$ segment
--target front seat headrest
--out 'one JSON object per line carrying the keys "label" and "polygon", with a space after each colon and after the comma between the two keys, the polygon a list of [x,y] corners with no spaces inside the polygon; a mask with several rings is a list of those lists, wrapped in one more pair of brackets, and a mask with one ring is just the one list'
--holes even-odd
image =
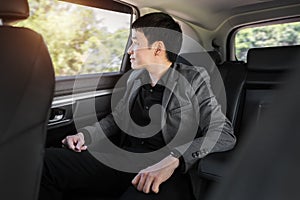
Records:
{"label": "front seat headrest", "polygon": [[26,0],[0,0],[0,19],[2,19],[2,22],[5,23],[9,23],[20,20],[25,19],[29,17],[29,8],[28,1]]}

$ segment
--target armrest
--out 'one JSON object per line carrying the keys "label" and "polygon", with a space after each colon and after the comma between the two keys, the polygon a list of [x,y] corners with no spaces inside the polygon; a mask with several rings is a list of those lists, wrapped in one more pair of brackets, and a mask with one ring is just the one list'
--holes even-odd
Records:
{"label": "armrest", "polygon": [[198,165],[198,172],[200,176],[213,181],[219,182],[224,175],[225,175],[230,161],[233,155],[234,152],[235,151],[231,150],[229,151],[216,153],[210,154],[205,157],[201,159]]}

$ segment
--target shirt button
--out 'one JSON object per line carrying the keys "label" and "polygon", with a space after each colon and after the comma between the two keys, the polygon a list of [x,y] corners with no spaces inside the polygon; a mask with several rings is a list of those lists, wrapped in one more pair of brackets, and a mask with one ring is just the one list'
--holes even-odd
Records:
{"label": "shirt button", "polygon": [[147,106],[144,107],[146,108],[144,109],[149,110],[149,107]]}
{"label": "shirt button", "polygon": [[148,90],[150,91],[151,94],[153,91],[153,89]]}
{"label": "shirt button", "polygon": [[142,146],[144,143],[144,141],[141,141]]}

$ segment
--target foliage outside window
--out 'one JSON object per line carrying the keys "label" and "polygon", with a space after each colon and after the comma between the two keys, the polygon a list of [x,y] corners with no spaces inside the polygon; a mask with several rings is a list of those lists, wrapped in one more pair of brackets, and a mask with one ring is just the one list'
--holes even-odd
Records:
{"label": "foliage outside window", "polygon": [[28,27],[40,33],[43,37],[48,47],[55,69],[56,76],[64,76],[108,72],[115,72],[119,71],[129,34],[131,15],[127,14],[110,11],[53,0],[29,0],[30,8],[30,18],[15,25],[17,26]]}
{"label": "foliage outside window", "polygon": [[235,40],[235,44],[236,58],[239,60],[246,61],[247,53],[250,48],[268,47],[277,46],[287,46],[296,45],[300,44],[300,22],[295,22],[291,23],[288,23],[272,25],[249,28],[246,28],[239,31],[236,35]]}

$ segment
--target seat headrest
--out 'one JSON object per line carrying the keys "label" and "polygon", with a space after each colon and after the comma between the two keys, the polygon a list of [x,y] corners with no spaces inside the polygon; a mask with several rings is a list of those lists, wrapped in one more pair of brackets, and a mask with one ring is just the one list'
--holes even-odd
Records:
{"label": "seat headrest", "polygon": [[29,8],[28,1],[26,0],[0,0],[0,19],[2,19],[2,22],[7,23],[14,22],[12,21],[17,21],[22,19],[26,19],[29,15]]}
{"label": "seat headrest", "polygon": [[286,46],[276,47],[258,48],[254,48],[249,50],[247,56],[247,67],[249,70],[256,71],[283,71],[296,67],[300,65],[300,45],[295,45],[297,46]]}
{"label": "seat headrest", "polygon": [[219,53],[215,51],[209,51],[205,52],[199,52],[183,53],[178,56],[177,61],[177,62],[182,63],[189,65],[201,66],[209,64],[211,64],[212,60],[215,64],[219,64],[221,62],[221,58]]}
{"label": "seat headrest", "polygon": [[220,64],[222,60],[221,57],[220,53],[217,51],[208,51],[208,53],[214,61],[216,64]]}

